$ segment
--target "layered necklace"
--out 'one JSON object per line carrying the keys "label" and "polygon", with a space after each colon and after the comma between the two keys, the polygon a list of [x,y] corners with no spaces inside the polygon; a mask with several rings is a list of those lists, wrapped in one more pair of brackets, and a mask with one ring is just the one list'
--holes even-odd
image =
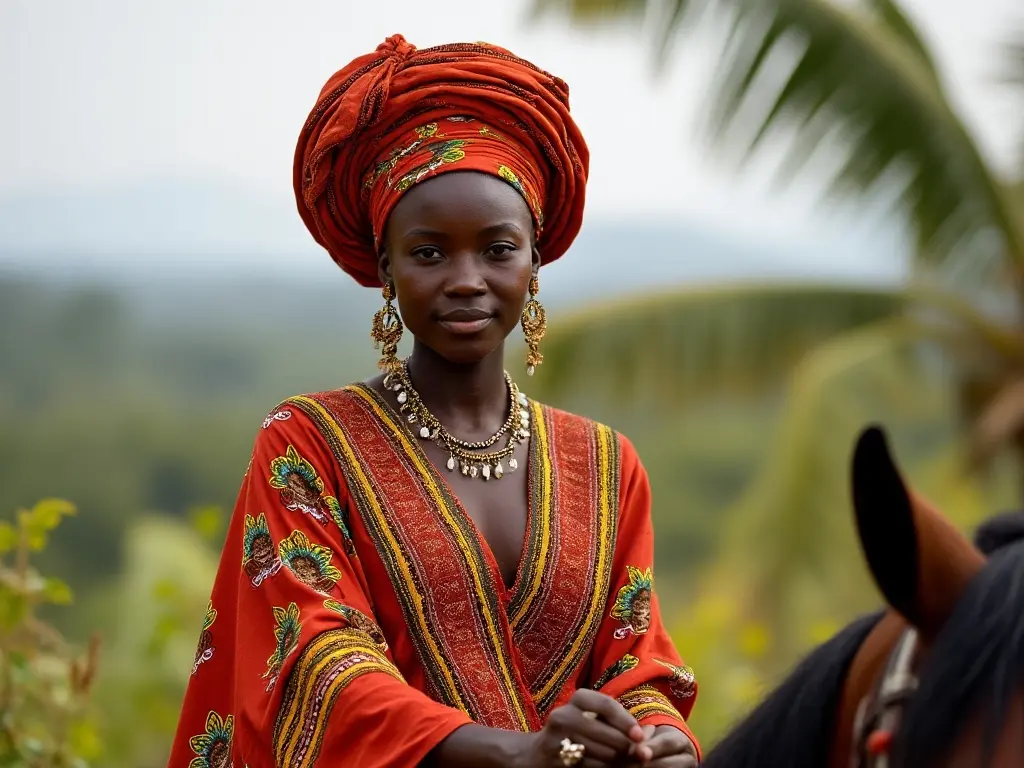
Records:
{"label": "layered necklace", "polygon": [[[410,426],[424,441],[432,441],[448,454],[446,466],[450,473],[459,470],[463,475],[484,480],[501,479],[506,472],[516,470],[519,466],[515,456],[516,448],[530,437],[530,418],[527,398],[505,372],[505,379],[510,401],[509,414],[502,426],[488,439],[475,442],[464,441],[450,434],[425,406],[411,383],[407,359],[399,368],[385,377],[383,386],[396,394],[400,410]],[[502,448],[492,449],[504,439],[505,444]]]}

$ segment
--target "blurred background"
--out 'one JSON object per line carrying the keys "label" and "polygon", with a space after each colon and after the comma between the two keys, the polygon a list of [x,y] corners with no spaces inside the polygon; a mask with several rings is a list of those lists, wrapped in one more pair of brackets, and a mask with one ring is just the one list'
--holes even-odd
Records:
{"label": "blurred background", "polygon": [[809,649],[878,601],[858,554],[846,484],[849,454],[856,431],[871,420],[887,425],[908,477],[967,531],[994,512],[1019,508],[1024,470],[1024,16],[1013,0],[531,0],[281,4],[261,0],[5,1],[0,4],[0,508],[11,515],[0,527],[0,749],[6,765],[163,767],[228,519],[256,430],[269,409],[289,395],[344,385],[376,371],[368,327],[380,293],[357,288],[312,242],[295,212],[290,165],[298,130],[329,74],[397,31],[420,47],[458,40],[497,42],[565,79],[593,159],[585,228],[568,256],[541,273],[550,330],[539,375],[526,381],[517,340],[508,368],[531,395],[609,423],[636,442],[654,486],[658,589],[675,642],[703,685],[691,724],[708,747]]}

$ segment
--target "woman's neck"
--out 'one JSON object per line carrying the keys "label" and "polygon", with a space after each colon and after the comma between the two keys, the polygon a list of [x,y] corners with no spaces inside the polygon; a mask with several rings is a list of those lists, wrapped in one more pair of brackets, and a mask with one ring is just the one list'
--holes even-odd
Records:
{"label": "woman's neck", "polygon": [[427,409],[453,434],[465,440],[483,439],[494,433],[508,417],[509,395],[504,376],[503,345],[485,359],[473,364],[456,364],[444,359],[427,347],[416,342],[408,363],[411,382]]}

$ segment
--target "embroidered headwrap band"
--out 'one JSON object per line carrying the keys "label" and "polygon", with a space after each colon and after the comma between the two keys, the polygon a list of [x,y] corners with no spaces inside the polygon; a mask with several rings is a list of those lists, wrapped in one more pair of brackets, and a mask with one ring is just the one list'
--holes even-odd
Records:
{"label": "embroidered headwrap band", "polygon": [[386,40],[374,53],[358,58],[328,80],[300,135],[295,156],[293,181],[300,215],[313,236],[342,268],[364,286],[380,286],[378,260],[387,219],[404,192],[423,180],[451,171],[478,171],[501,178],[520,192],[532,212],[543,264],[563,256],[578,233],[582,220],[589,163],[588,149],[569,111],[566,83],[500,48],[485,44],[456,44],[418,50],[398,34]]}

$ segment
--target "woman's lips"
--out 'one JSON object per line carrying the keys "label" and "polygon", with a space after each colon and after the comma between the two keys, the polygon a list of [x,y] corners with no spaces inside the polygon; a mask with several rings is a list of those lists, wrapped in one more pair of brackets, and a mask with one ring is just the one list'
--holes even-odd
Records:
{"label": "woman's lips", "polygon": [[492,317],[482,317],[477,319],[465,320],[458,320],[448,319],[439,321],[440,325],[450,332],[457,335],[470,335],[478,333],[490,324],[494,318]]}

